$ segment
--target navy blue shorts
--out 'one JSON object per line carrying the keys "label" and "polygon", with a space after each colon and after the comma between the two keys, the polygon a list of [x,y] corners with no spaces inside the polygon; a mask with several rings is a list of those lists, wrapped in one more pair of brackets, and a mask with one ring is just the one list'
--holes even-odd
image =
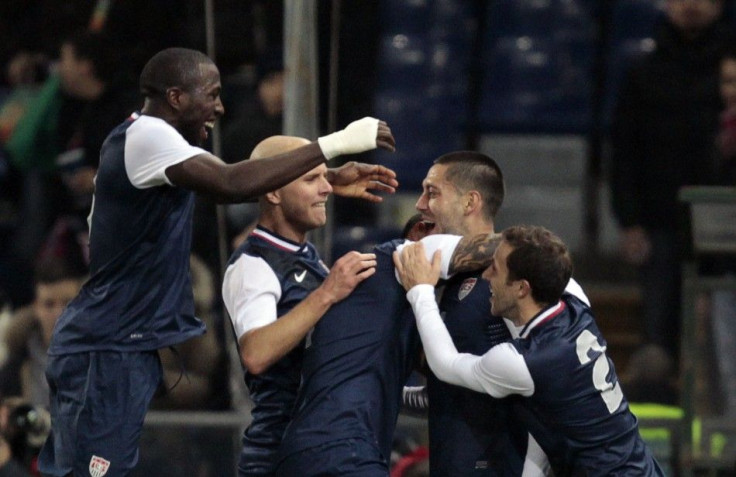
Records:
{"label": "navy blue shorts", "polygon": [[376,446],[362,439],[345,439],[328,443],[291,454],[280,461],[274,474],[283,477],[336,476],[365,477],[389,477],[389,469],[387,463]]}
{"label": "navy blue shorts", "polygon": [[90,475],[94,477],[116,477],[126,475],[138,462],[138,447],[144,419],[148,406],[162,378],[162,367],[156,351],[133,352],[97,351],[49,357],[46,374],[50,388],[52,429],[39,457],[40,472],[46,476],[64,476],[72,472],[77,476]]}

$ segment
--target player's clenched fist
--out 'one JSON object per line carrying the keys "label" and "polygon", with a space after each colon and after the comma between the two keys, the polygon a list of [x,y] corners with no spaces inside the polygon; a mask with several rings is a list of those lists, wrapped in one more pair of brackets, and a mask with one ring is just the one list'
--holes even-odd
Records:
{"label": "player's clenched fist", "polygon": [[340,155],[360,153],[380,147],[391,151],[395,151],[395,140],[386,122],[370,117],[365,117],[351,123],[344,129],[322,137],[318,138],[318,142],[323,154],[328,160]]}

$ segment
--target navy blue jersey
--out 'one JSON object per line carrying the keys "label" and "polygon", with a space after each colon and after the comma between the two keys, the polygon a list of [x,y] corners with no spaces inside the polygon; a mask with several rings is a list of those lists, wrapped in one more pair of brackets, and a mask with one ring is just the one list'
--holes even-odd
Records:
{"label": "navy blue jersey", "polygon": [[165,168],[205,151],[187,144],[175,129],[162,120],[146,116],[133,116],[112,131],[102,146],[90,223],[90,277],[80,292],[58,319],[49,350],[50,355],[99,350],[134,351],[154,350],[184,341],[205,331],[205,325],[195,317],[189,270],[192,220],[194,197],[192,192],[172,186],[165,177]]}
{"label": "navy blue jersey", "polygon": [[534,382],[534,393],[523,401],[527,411],[541,426],[535,428],[530,424],[530,430],[550,459],[552,465],[558,475],[576,475],[599,476],[663,475],[639,434],[637,422],[622,392],[612,363],[605,353],[606,343],[595,323],[589,307],[575,297],[567,294],[563,297],[563,309],[537,323],[533,321],[527,324],[531,331],[522,330],[521,337],[512,342],[524,359]]}
{"label": "navy blue jersey", "polygon": [[403,289],[396,279],[391,254],[401,241],[393,241],[378,246],[373,250],[377,257],[376,273],[362,282],[348,297],[335,305],[323,316],[311,334],[311,342],[305,350],[302,372],[303,378],[294,417],[285,434],[279,454],[284,457],[334,441],[346,439],[359,439],[367,441],[378,449],[387,464],[390,457],[392,439],[401,403],[401,391],[413,366],[419,342],[414,319]]}
{"label": "navy blue jersey", "polygon": [[[521,475],[528,436],[525,427],[519,422],[510,422],[510,403],[505,399],[495,399],[488,395],[440,381],[430,372],[427,383],[429,400],[429,413],[430,475],[435,476],[493,475]],[[481,278],[482,271],[453,276],[446,282],[439,306],[447,329],[459,352],[481,355],[493,346],[512,339],[504,320],[490,314],[490,289],[487,282]]]}
{"label": "navy blue jersey", "polygon": [[[267,475],[273,473],[277,450],[286,427],[291,417],[299,387],[303,345],[298,346],[258,376],[245,372],[245,381],[254,405],[251,412],[252,422],[243,434],[243,447],[238,467],[240,475]],[[255,260],[262,259],[268,266],[268,273],[274,275],[278,283],[279,290],[274,290],[275,295],[281,293],[276,306],[277,317],[285,315],[323,282],[329,271],[320,259],[312,243],[296,244],[259,226],[232,255],[229,266],[243,259],[243,268],[228,270],[228,273],[252,273],[245,279],[256,282],[267,282],[269,277],[261,275],[256,271],[264,269],[256,267],[247,267]]]}

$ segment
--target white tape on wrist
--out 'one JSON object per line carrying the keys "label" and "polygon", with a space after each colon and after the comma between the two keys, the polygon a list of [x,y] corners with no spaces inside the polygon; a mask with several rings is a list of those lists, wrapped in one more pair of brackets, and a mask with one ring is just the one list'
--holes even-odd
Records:
{"label": "white tape on wrist", "polygon": [[351,123],[343,130],[318,138],[318,142],[323,154],[328,160],[341,155],[354,154],[374,149],[377,147],[377,141],[378,119],[370,117],[366,117]]}

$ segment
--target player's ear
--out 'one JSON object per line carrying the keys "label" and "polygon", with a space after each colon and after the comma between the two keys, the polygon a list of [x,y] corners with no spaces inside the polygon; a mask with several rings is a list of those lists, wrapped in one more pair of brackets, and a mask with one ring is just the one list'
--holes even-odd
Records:
{"label": "player's ear", "polygon": [[471,190],[464,195],[463,202],[464,210],[466,215],[479,209],[482,205],[482,199],[479,191]]}
{"label": "player's ear", "polygon": [[517,296],[520,299],[526,298],[526,297],[531,295],[531,287],[530,283],[526,280],[522,279],[523,280],[518,280],[516,286],[518,287]]}
{"label": "player's ear", "polygon": [[266,201],[270,204],[275,205],[277,205],[281,203],[281,197],[280,190],[276,190],[276,191],[269,192],[265,194]]}
{"label": "player's ear", "polygon": [[184,92],[181,88],[177,87],[171,87],[166,89],[165,96],[167,101],[174,109],[178,110],[182,109],[182,103],[186,100],[186,96]]}

